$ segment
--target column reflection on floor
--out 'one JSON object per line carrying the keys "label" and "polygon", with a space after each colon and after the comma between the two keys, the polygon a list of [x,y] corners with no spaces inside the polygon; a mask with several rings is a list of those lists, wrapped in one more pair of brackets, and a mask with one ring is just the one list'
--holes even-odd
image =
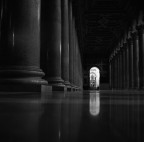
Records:
{"label": "column reflection on floor", "polygon": [[96,91],[92,91],[76,92],[70,92],[66,93],[62,92],[50,92],[42,94],[26,94],[21,95],[13,93],[9,95],[5,94],[1,95],[0,104],[0,135],[1,133],[0,141],[31,142],[44,142],[48,141],[53,142],[97,142],[95,141],[102,142],[108,141],[115,142],[143,142],[144,140],[143,131],[144,133],[144,101],[143,92],[135,91]]}
{"label": "column reflection on floor", "polygon": [[70,95],[73,93],[63,94],[65,93],[60,94],[58,91],[58,93],[54,93],[53,92],[52,97],[47,103],[43,104],[43,113],[41,117],[40,124],[40,134],[39,138],[40,142],[50,141],[53,142],[76,142],[78,141],[77,137],[78,138],[79,129],[80,125],[82,104],[82,95],[77,93],[74,94],[76,95]]}

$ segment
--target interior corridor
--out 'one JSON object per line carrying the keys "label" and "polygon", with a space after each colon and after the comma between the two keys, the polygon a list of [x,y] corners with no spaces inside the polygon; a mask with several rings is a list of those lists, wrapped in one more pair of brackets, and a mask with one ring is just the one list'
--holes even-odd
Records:
{"label": "interior corridor", "polygon": [[108,142],[144,142],[144,4],[139,0],[0,0],[0,142]]}

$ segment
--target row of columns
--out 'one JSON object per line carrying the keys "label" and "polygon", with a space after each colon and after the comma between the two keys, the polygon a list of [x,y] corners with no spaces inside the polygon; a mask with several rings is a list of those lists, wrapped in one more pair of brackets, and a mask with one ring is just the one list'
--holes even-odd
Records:
{"label": "row of columns", "polygon": [[63,88],[67,88],[77,90],[82,89],[82,65],[77,34],[72,7],[72,0],[54,0],[50,1],[44,0],[43,1],[39,0],[15,0],[11,1],[7,0],[0,0],[0,62],[0,91],[41,91],[41,86],[49,86]]}
{"label": "row of columns", "polygon": [[141,25],[136,26],[134,31],[131,31],[128,37],[120,43],[117,47],[113,52],[110,57],[109,61],[110,73],[110,88],[113,89],[143,89],[144,87],[144,26],[143,24],[139,24]]}

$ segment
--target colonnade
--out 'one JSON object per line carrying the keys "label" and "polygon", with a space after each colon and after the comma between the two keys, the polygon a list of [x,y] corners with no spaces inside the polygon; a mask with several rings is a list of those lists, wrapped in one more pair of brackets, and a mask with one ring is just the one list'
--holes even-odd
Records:
{"label": "colonnade", "polygon": [[143,89],[144,87],[144,26],[142,17],[138,16],[136,21],[135,19],[133,23],[128,29],[131,29],[127,31],[119,42],[119,43],[113,51],[111,55],[109,60],[110,78],[110,88],[113,89]]}
{"label": "colonnade", "polygon": [[83,84],[82,73],[82,64],[77,33],[75,25],[75,18],[73,13],[72,2],[71,0],[51,0],[53,1],[45,0],[11,0],[13,1],[5,0],[0,0],[0,62],[0,91],[41,91],[43,86],[48,87],[52,87],[52,90],[78,90],[82,89]]}

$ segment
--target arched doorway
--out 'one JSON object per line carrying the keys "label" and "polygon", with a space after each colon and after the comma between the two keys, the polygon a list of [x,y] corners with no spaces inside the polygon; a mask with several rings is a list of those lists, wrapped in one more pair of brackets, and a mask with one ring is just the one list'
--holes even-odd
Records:
{"label": "arched doorway", "polygon": [[90,77],[89,75],[90,79],[90,89],[94,90],[99,89],[100,85],[100,70],[96,67],[92,67],[90,70]]}

